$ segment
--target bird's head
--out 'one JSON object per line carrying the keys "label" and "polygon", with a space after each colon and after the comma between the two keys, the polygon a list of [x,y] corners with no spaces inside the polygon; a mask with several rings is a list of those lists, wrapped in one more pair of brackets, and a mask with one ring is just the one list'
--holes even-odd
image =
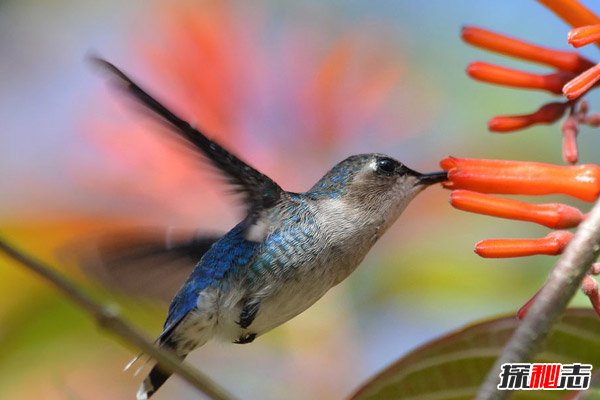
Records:
{"label": "bird's head", "polygon": [[341,200],[344,204],[351,207],[357,212],[363,212],[365,217],[372,219],[387,219],[393,222],[416,195],[428,186],[447,180],[447,172],[438,172],[423,174],[409,168],[402,163],[384,154],[372,153],[351,156],[336,165],[312,187],[308,193],[315,198],[324,199]]}

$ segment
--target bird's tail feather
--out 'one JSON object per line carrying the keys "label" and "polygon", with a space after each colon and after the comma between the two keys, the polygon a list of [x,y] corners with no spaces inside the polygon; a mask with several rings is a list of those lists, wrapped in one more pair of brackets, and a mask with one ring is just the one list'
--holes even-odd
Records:
{"label": "bird's tail feather", "polygon": [[[145,353],[138,353],[137,355],[126,364],[123,370],[124,372],[129,370],[144,354]],[[145,363],[144,364],[145,366]]]}
{"label": "bird's tail feather", "polygon": [[137,400],[146,400],[150,398],[164,383],[172,374],[171,372],[165,372],[160,369],[158,365],[155,365],[152,369],[149,374],[144,380],[141,385],[137,393]]}

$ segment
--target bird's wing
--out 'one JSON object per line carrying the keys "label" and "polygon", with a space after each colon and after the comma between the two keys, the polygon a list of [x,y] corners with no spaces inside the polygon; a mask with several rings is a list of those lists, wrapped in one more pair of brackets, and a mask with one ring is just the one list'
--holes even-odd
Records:
{"label": "bird's wing", "polygon": [[60,252],[59,257],[73,261],[82,269],[84,273],[107,287],[129,295],[134,295],[161,301],[168,304],[173,298],[201,258],[221,236],[216,234],[178,231],[170,229],[153,229],[139,228],[115,232],[99,237],[86,238],[66,246]]}
{"label": "bird's wing", "polygon": [[186,140],[204,155],[219,169],[224,173],[230,183],[234,185],[237,191],[243,194],[249,215],[258,215],[263,210],[271,207],[277,203],[283,192],[277,183],[244,162],[215,142],[209,139],[205,134],[191,126],[188,122],[178,117],[139,86],[124,73],[110,62],[99,58],[92,58],[92,61],[111,73],[114,77],[118,78],[118,83],[145,106],[163,119],[173,128],[175,133]]}
{"label": "bird's wing", "polygon": [[[221,239],[215,243],[200,261],[186,282],[172,301],[164,327],[163,333],[158,340],[162,342],[168,339],[174,329],[188,314],[199,306],[199,295],[211,288],[217,288],[224,284],[223,279],[226,273],[240,273],[252,263],[261,244],[256,242],[250,241],[245,238],[244,221],[235,227]],[[210,304],[200,304],[201,308],[210,309]],[[209,299],[206,301],[216,301],[217,299]]]}

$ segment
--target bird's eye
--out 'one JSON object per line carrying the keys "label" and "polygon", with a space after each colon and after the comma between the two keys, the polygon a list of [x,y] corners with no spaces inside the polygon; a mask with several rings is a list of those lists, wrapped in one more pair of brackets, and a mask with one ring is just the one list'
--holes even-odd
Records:
{"label": "bird's eye", "polygon": [[377,161],[376,166],[377,167],[376,171],[384,174],[389,175],[395,172],[397,162],[391,159],[387,158],[382,158]]}

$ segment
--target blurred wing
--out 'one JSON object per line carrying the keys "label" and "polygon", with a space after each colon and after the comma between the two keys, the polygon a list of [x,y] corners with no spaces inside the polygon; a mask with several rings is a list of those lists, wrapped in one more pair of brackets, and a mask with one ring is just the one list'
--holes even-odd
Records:
{"label": "blurred wing", "polygon": [[243,193],[249,215],[258,215],[260,211],[272,207],[279,200],[283,191],[273,180],[242,161],[215,142],[209,139],[201,132],[177,116],[151,96],[114,65],[100,58],[92,58],[94,62],[110,72],[114,77],[118,78],[118,82],[124,89],[152,111],[161,117],[174,128],[174,132],[186,140],[209,159],[219,169],[225,174],[231,184],[235,186],[238,192]]}
{"label": "blurred wing", "polygon": [[96,240],[92,246],[79,247],[75,252],[75,260],[85,274],[106,286],[129,295],[135,295],[167,303],[171,301],[201,258],[215,242],[221,238],[217,235],[205,235],[175,234],[171,231],[160,230],[145,230],[141,230],[115,234]]}

